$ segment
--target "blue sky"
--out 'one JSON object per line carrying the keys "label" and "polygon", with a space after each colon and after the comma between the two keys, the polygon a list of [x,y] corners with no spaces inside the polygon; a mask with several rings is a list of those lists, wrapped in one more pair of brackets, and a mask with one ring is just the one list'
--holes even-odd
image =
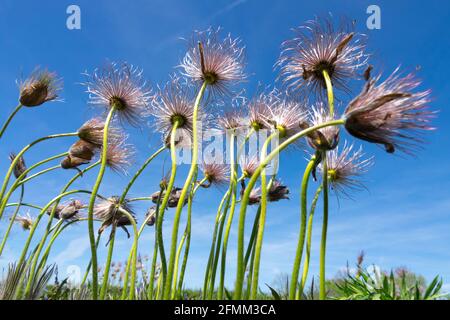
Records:
{"label": "blue sky", "polygon": [[[0,172],[5,172],[8,163],[7,153],[17,151],[34,139],[49,134],[73,131],[97,112],[87,106],[87,95],[79,83],[83,81],[81,74],[105,63],[106,59],[114,61],[126,61],[142,68],[151,86],[164,83],[185,54],[185,44],[179,37],[189,37],[192,31],[218,25],[236,37],[240,37],[245,45],[249,81],[243,86],[251,95],[258,82],[271,85],[278,75],[272,68],[279,55],[281,42],[293,36],[291,29],[318,15],[332,14],[356,20],[356,29],[368,35],[368,47],[375,70],[389,72],[399,65],[410,71],[420,65],[419,77],[423,79],[423,88],[433,89],[432,107],[440,112],[434,124],[438,129],[427,136],[428,145],[414,158],[387,154],[377,146],[363,144],[366,153],[375,156],[375,164],[365,178],[368,190],[353,195],[353,200],[332,201],[329,228],[327,276],[333,276],[349,262],[353,263],[360,250],[366,251],[366,261],[388,269],[399,266],[405,266],[429,279],[439,274],[450,289],[450,197],[450,167],[448,145],[450,134],[446,124],[450,119],[447,105],[450,97],[450,85],[447,77],[450,67],[446,58],[450,55],[450,3],[434,0],[424,3],[418,0],[390,1],[258,1],[254,0],[218,1],[137,1],[43,1],[3,0],[0,9],[1,74],[0,79],[1,123],[16,103],[18,91],[15,80],[29,73],[37,64],[58,72],[64,80],[63,102],[47,104],[40,108],[21,110],[0,145]],[[261,284],[270,283],[282,273],[290,273],[296,244],[299,220],[299,184],[305,163],[303,153],[291,152],[282,157],[280,177],[291,189],[291,199],[270,206],[263,250]],[[200,190],[194,206],[193,238],[186,282],[187,286],[198,287],[201,283],[211,235],[212,223],[220,197],[218,190]],[[87,225],[82,224],[72,227],[60,238],[52,253],[51,260],[59,263],[61,276],[73,265],[83,268],[89,257]],[[26,185],[26,201],[44,205],[75,172],[57,171]],[[160,138],[148,128],[138,130],[129,128],[130,139],[138,148],[137,165],[159,146]],[[155,191],[161,175],[161,166],[166,156],[160,156],[131,190],[131,196],[143,196]],[[26,163],[33,163],[48,156],[65,151],[73,141],[68,138],[43,143],[26,155]],[[0,261],[2,266],[16,258],[22,247],[25,234],[17,225],[13,230],[6,250]],[[100,192],[105,195],[112,195],[120,192],[128,178],[108,173]],[[366,25],[366,9],[372,3],[381,7],[382,26],[380,30],[367,30]],[[81,30],[67,30],[66,25],[66,7],[75,3],[81,7]],[[317,276],[321,212],[319,207],[314,230],[311,272]],[[227,283],[231,285],[234,279],[236,234],[233,230],[230,243]],[[124,260],[132,241],[120,232],[114,261]],[[141,254],[151,255],[153,230],[147,229],[140,246]],[[79,183],[80,187],[91,188],[93,177],[85,177]],[[141,220],[147,205],[135,207]],[[104,261],[105,246],[101,244],[100,263]],[[0,229],[3,233],[7,219],[3,219]],[[167,227],[172,223],[170,212],[167,216]]]}

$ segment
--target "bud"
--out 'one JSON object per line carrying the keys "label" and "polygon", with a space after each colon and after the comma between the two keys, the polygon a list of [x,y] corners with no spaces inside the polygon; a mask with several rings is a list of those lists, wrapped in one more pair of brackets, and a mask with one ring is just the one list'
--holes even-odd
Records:
{"label": "bud", "polygon": [[[26,165],[23,157],[21,156],[18,160],[14,167],[13,172],[16,179],[20,177],[26,170]],[[12,153],[10,153],[9,158],[12,163],[15,160],[16,156],[16,154]],[[24,178],[27,176],[25,175],[23,178]]]}
{"label": "bud", "polygon": [[96,146],[88,142],[81,140],[79,140],[73,144],[70,148],[69,151],[69,155],[72,157],[79,158],[85,160],[89,162],[95,154],[97,150]]}
{"label": "bud", "polygon": [[89,163],[90,162],[80,158],[79,158],[68,155],[68,156],[64,158],[61,162],[61,167],[64,169],[71,169],[76,168],[81,165]]}
{"label": "bud", "polygon": [[30,76],[30,77],[20,84],[20,95],[19,100],[22,105],[28,107],[33,107],[38,106],[48,101],[54,100],[58,97],[57,93],[61,88],[61,84],[55,73],[51,73],[45,70],[36,69]]}

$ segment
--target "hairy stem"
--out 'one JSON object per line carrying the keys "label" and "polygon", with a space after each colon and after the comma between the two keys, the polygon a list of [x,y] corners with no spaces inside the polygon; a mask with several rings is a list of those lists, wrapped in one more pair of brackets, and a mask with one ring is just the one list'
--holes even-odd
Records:
{"label": "hairy stem", "polygon": [[178,242],[178,232],[180,219],[182,210],[187,193],[197,168],[198,154],[198,122],[197,124],[198,116],[198,110],[207,85],[206,80],[202,85],[196,98],[193,111],[193,116],[192,133],[193,137],[191,166],[186,180],[182,189],[179,201],[176,210],[173,223],[171,244],[170,249],[170,255],[168,267],[167,279],[166,279],[163,298],[165,299],[169,299],[171,295],[171,286],[174,268],[177,242]]}
{"label": "hairy stem", "polygon": [[315,164],[315,156],[313,156],[307,165],[302,179],[301,188],[301,204],[300,227],[298,241],[294,263],[291,277],[290,286],[289,299],[294,301],[297,288],[299,273],[300,266],[302,258],[305,238],[306,229],[307,211],[307,201],[308,185],[311,174]]}
{"label": "hairy stem", "polygon": [[312,231],[313,221],[316,205],[323,187],[319,186],[314,197],[311,205],[307,228],[306,245],[305,259],[303,268],[303,272],[299,289],[296,294],[296,299],[298,300],[302,298],[303,293],[306,282],[308,275],[310,259],[311,252],[312,236]]}
{"label": "hairy stem", "polygon": [[93,214],[96,197],[102,181],[107,163],[108,135],[110,123],[113,118],[116,108],[112,106],[105,121],[103,132],[103,136],[101,156],[101,163],[97,178],[92,190],[92,193],[89,201],[88,210],[88,228],[92,261],[92,296],[95,301],[98,297],[98,268],[97,257],[96,240],[94,228],[94,216]]}
{"label": "hairy stem", "polygon": [[341,119],[339,120],[335,120],[318,125],[310,127],[299,132],[287,139],[272,151],[258,167],[250,179],[241,201],[238,229],[238,243],[237,266],[236,278],[234,295],[234,299],[241,299],[245,272],[243,268],[244,250],[245,219],[246,215],[246,210],[248,205],[250,194],[257,180],[261,173],[263,167],[267,166],[271,160],[292,143],[308,134],[324,127],[331,126],[341,125],[345,123],[345,120]]}
{"label": "hairy stem", "polygon": [[23,106],[21,103],[19,103],[12,112],[7,119],[0,130],[0,139],[1,139],[9,124],[13,118]]}
{"label": "hairy stem", "polygon": [[328,179],[327,158],[326,151],[323,154],[323,180],[322,184],[323,190],[323,216],[322,231],[320,249],[319,278],[320,276],[319,291],[319,296],[320,300],[326,300],[326,292],[325,281],[326,283],[325,274],[325,263],[327,231],[328,223]]}

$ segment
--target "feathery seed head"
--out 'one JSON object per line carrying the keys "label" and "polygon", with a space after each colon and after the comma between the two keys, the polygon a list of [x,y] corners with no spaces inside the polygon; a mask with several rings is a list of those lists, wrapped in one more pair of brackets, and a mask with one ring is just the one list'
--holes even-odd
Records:
{"label": "feathery seed head", "polygon": [[26,215],[22,216],[19,215],[13,220],[19,223],[23,229],[24,230],[31,230],[32,226],[33,226],[34,222],[32,218],[28,212]]}
{"label": "feathery seed head", "polygon": [[251,156],[242,155],[240,159],[240,163],[243,175],[247,178],[250,178],[254,173],[260,164],[257,155]]}
{"label": "feathery seed head", "polygon": [[98,232],[101,233],[109,226],[113,225],[121,227],[131,224],[129,217],[122,212],[125,211],[131,214],[134,219],[135,215],[132,209],[127,200],[125,200],[121,205],[119,202],[121,197],[113,196],[107,199],[101,200],[94,208],[94,216],[99,219],[102,220],[102,224]]}
{"label": "feathery seed head", "polygon": [[[339,142],[339,133],[340,131],[339,126],[328,126],[315,131],[308,134],[308,138],[307,140],[311,147],[317,150],[322,151],[327,151],[336,148]],[[313,107],[311,115],[311,122],[312,126],[316,126],[334,120],[334,119],[320,103],[317,107]],[[305,129],[304,125],[301,125],[302,129]]]}
{"label": "feathery seed head", "polygon": [[307,21],[305,25],[296,29],[297,36],[293,39],[283,43],[283,51],[277,64],[280,68],[280,76],[290,90],[311,91],[322,97],[326,86],[323,70],[327,72],[335,88],[349,91],[347,83],[349,79],[355,77],[357,71],[367,63],[367,56],[364,52],[364,46],[361,42],[362,36],[350,31],[351,28],[345,27],[335,28],[331,19],[323,19],[317,18],[313,20]]}
{"label": "feathery seed head", "polygon": [[194,32],[189,48],[180,66],[183,70],[183,74],[199,84],[206,82],[212,90],[212,94],[229,94],[230,87],[234,84],[245,80],[246,76],[244,72],[243,49],[240,45],[240,40],[234,39],[229,35],[222,40],[220,38],[220,29],[209,28],[205,31],[201,31]]}
{"label": "feathery seed head", "polygon": [[[85,122],[78,130],[78,136],[80,139],[92,144],[98,147],[101,147],[103,143],[103,136],[105,123],[103,119],[96,117],[98,118],[93,118]],[[123,135],[119,128],[114,126],[110,126],[108,132],[108,137],[111,139],[122,139]]]}
{"label": "feathery seed head", "polygon": [[434,129],[428,124],[435,113],[428,109],[430,91],[413,92],[421,83],[411,73],[403,77],[397,73],[398,69],[384,81],[376,86],[380,76],[374,79],[369,79],[361,93],[349,103],[345,111],[346,122],[345,126],[348,132],[357,138],[373,143],[384,145],[387,152],[392,153],[397,149],[410,154],[423,142],[421,135],[424,131]]}
{"label": "feathery seed head", "polygon": [[281,139],[286,139],[298,132],[300,128],[300,124],[306,122],[308,113],[306,111],[303,106],[296,102],[286,99],[282,99],[270,109],[270,112],[269,116],[266,120],[266,126],[273,129],[273,130],[277,130]]}
{"label": "feathery seed head", "polygon": [[268,201],[271,202],[276,202],[283,199],[289,199],[288,195],[290,191],[289,191],[288,187],[284,185],[278,180],[274,180],[269,190],[268,191]]}
{"label": "feathery seed head", "polygon": [[126,174],[128,167],[132,165],[132,160],[135,154],[135,150],[131,145],[126,143],[125,140],[109,139],[107,151],[107,160],[106,162],[108,167],[112,170],[116,172]]}
{"label": "feathery seed head", "polygon": [[[373,158],[364,159],[364,154],[362,148],[360,148],[353,152],[353,145],[348,145],[346,141],[341,151],[338,147],[327,154],[327,164],[329,183],[330,187],[339,195],[342,194],[349,197],[348,190],[357,190],[362,189],[365,187],[359,179],[362,174],[366,173],[373,164]],[[319,170],[323,172],[323,165],[322,162],[319,166]]]}
{"label": "feathery seed head", "polygon": [[228,182],[229,178],[229,166],[222,164],[210,163],[212,164],[203,163],[200,167],[200,168],[208,182],[208,183],[201,186],[206,188],[211,186],[212,185],[217,185],[219,186],[224,184]]}
{"label": "feathery seed head", "polygon": [[96,69],[91,75],[86,74],[87,80],[84,84],[90,97],[89,102],[91,105],[104,107],[108,110],[113,107],[117,110],[118,117],[122,123],[127,122],[135,127],[140,123],[145,112],[149,101],[151,97],[151,93],[142,77],[142,71],[132,66],[125,63],[120,65],[111,63],[102,69]]}

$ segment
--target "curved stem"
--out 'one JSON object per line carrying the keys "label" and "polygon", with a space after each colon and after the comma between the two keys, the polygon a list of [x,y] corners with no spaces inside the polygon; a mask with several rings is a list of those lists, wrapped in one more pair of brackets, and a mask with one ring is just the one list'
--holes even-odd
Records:
{"label": "curved stem", "polygon": [[[194,182],[192,186],[192,190],[188,199],[188,209],[187,222],[185,231],[184,235],[186,236],[186,243],[183,258],[182,264],[180,272],[180,276],[178,282],[178,286],[173,289],[177,291],[176,292],[180,294],[183,287],[184,277],[187,264],[190,247],[191,235],[192,205],[193,199],[200,185],[201,185],[208,180],[206,177],[196,184],[196,187]],[[179,253],[177,259],[179,259]],[[176,296],[173,297],[176,298]]]}
{"label": "curved stem", "polygon": [[[110,236],[108,252],[104,271],[103,276],[102,286],[100,290],[100,300],[103,300],[105,297],[108,285],[109,279],[109,273],[112,260],[113,251],[114,247],[115,239],[116,228],[114,226]],[[163,146],[150,156],[143,164],[130,180],[123,192],[119,200],[119,206],[124,202],[129,191],[137,179],[156,156],[167,148]],[[141,200],[143,199],[134,198],[133,201]]]}
{"label": "curved stem", "polygon": [[11,114],[9,116],[5,122],[0,130],[0,140],[3,135],[12,119],[18,112],[23,106],[20,102],[15,108]]}
{"label": "curved stem", "polygon": [[307,165],[302,179],[301,188],[301,205],[300,228],[299,235],[295,258],[291,277],[290,286],[289,299],[294,301],[297,288],[299,274],[299,271],[302,258],[304,245],[306,229],[307,211],[307,199],[308,185],[311,173],[315,165],[315,156],[313,156]]}
{"label": "curved stem", "polygon": [[35,145],[43,141],[56,138],[64,137],[77,136],[79,132],[74,132],[72,133],[68,133],[51,135],[39,138],[23,148],[16,156],[13,161],[12,161],[3,181],[2,187],[0,193],[0,198],[3,202],[3,197],[5,193],[8,183],[14,169],[14,168],[19,160],[27,150],[28,150]]}
{"label": "curved stem", "polygon": [[12,185],[3,199],[2,199],[0,207],[0,218],[2,217],[5,207],[6,204],[12,194],[16,189],[18,186],[42,174],[57,168],[53,167],[37,173],[25,179],[25,178],[30,171],[39,166],[46,163],[58,158],[66,156],[69,152],[65,152],[45,159],[38,162],[34,164],[25,170],[15,181]]}
{"label": "curved stem", "polygon": [[[137,272],[136,263],[137,259],[138,241],[139,235],[136,223],[134,217],[128,212],[122,208],[119,208],[119,209],[121,213],[126,215],[131,223],[133,227],[134,235],[134,239],[132,249],[131,271],[130,289],[129,296],[129,300],[134,300],[136,281]],[[129,279],[125,279],[126,282]]]}
{"label": "curved stem", "polygon": [[92,192],[89,203],[88,210],[88,228],[91,251],[92,261],[92,291],[93,299],[96,300],[98,296],[98,275],[97,256],[97,252],[95,243],[96,241],[94,227],[94,221],[93,213],[96,196],[103,178],[107,162],[108,136],[109,127],[115,111],[115,107],[111,107],[111,108],[105,121],[103,132],[103,140],[101,156],[101,164],[96,181],[93,187]]}
{"label": "curved stem", "polygon": [[123,203],[124,202],[129,191],[137,179],[151,162],[153,159],[157,157],[160,153],[166,149],[166,146],[163,146],[160,148],[148,158],[135,174],[130,180],[122,194],[119,203]]}
{"label": "curved stem", "polygon": [[[62,198],[58,198],[60,199],[56,200],[49,215],[48,222],[43,236],[35,253],[32,257],[33,261],[33,267],[32,272],[34,272],[34,267],[36,264],[43,246],[44,246],[48,236],[52,231],[51,224],[56,212],[58,206]],[[60,193],[61,194],[65,193],[74,182],[85,173],[100,164],[100,161],[97,162],[87,167],[73,176],[66,184],[61,190]],[[40,266],[43,266],[42,263],[43,258],[41,261]],[[35,223],[39,223],[40,219],[35,222]]]}
{"label": "curved stem", "polygon": [[[158,249],[160,253],[161,262],[162,280],[162,289],[164,294],[166,280],[167,282],[167,265],[164,246],[163,233],[162,229],[164,217],[167,206],[174,184],[176,176],[177,169],[176,146],[175,140],[176,136],[176,131],[179,125],[179,121],[175,121],[172,128],[170,138],[171,167],[171,173],[167,187],[165,191],[163,199],[161,205],[159,209],[156,232],[157,232],[157,237]],[[184,197],[182,200],[180,197],[178,205],[184,205]]]}
{"label": "curved stem", "polygon": [[35,209],[42,210],[42,207],[41,207],[33,204],[22,202],[24,203],[9,203],[5,206],[7,207],[16,206],[16,207],[20,205],[20,206],[24,206],[29,207]]}
{"label": "curved stem", "polygon": [[325,266],[326,244],[327,235],[328,219],[328,179],[327,158],[326,151],[323,154],[323,184],[322,182],[323,190],[323,220],[321,240],[320,251],[319,278],[320,276],[319,292],[319,296],[320,300],[326,300],[326,292],[325,281],[326,283],[325,274]]}
{"label": "curved stem", "polygon": [[[91,191],[87,190],[73,190],[60,194],[54,198],[48,203],[44,206],[33,224],[28,236],[20,257],[18,261],[18,265],[22,264],[25,260],[26,254],[34,234],[40,221],[42,217],[47,211],[51,205],[60,199],[68,195],[79,193],[84,193],[91,194]],[[36,265],[35,261],[29,275],[31,278],[34,273]],[[25,274],[23,274],[20,280],[20,284],[17,288],[21,289],[24,278],[25,278]],[[22,294],[20,289],[16,296],[18,297]],[[43,244],[42,245],[42,241],[39,246],[40,250]],[[30,262],[34,260],[30,260]],[[36,254],[33,255],[36,256]]]}
{"label": "curved stem", "polygon": [[193,116],[192,133],[193,137],[191,166],[186,180],[181,192],[179,201],[176,210],[173,223],[169,262],[167,276],[164,286],[165,285],[163,299],[169,299],[171,295],[171,286],[173,275],[177,243],[178,241],[178,232],[180,219],[182,210],[187,193],[197,167],[198,155],[198,132],[197,128],[198,112],[199,106],[207,85],[206,80],[202,85],[196,98],[193,111]]}
{"label": "curved stem", "polygon": [[296,299],[298,300],[302,298],[303,292],[306,282],[308,275],[310,259],[311,250],[312,236],[312,231],[313,219],[317,202],[319,198],[320,194],[322,190],[322,186],[319,186],[314,197],[311,205],[310,212],[308,220],[307,232],[306,241],[306,251],[304,264],[302,277],[299,289],[296,294]]}
{"label": "curved stem", "polygon": [[0,257],[2,253],[9,235],[11,229],[15,221],[17,215],[21,207],[24,194],[24,187],[22,184],[21,189],[21,191],[18,204],[15,209],[13,214],[10,219],[10,222],[4,235],[0,246]]}
{"label": "curved stem", "polygon": [[[267,198],[268,188],[266,180],[267,179],[265,169],[263,169],[261,173],[261,199],[260,206],[261,206],[257,236],[255,246],[255,257],[252,276],[251,294],[250,299],[255,300],[258,292],[259,278],[259,273],[261,254],[265,225],[267,209]],[[274,137],[278,136],[278,130],[269,136],[264,143],[261,153],[261,162],[263,162],[266,156],[268,147],[270,143]]]}
{"label": "curved stem", "polygon": [[246,210],[248,205],[250,193],[255,185],[258,178],[261,173],[263,167],[267,166],[270,161],[282,151],[295,141],[316,130],[329,126],[341,125],[345,123],[345,120],[341,119],[339,120],[335,120],[318,125],[310,127],[299,132],[287,139],[272,151],[262,162],[251,177],[243,195],[240,209],[238,229],[238,243],[237,266],[236,282],[235,284],[234,299],[241,299],[245,272],[243,268],[244,250],[244,242],[245,224]]}
{"label": "curved stem", "polygon": [[54,170],[60,169],[61,167],[59,164],[54,166],[53,166],[36,173],[19,182],[17,185],[17,187],[24,184],[29,181],[39,176]]}

